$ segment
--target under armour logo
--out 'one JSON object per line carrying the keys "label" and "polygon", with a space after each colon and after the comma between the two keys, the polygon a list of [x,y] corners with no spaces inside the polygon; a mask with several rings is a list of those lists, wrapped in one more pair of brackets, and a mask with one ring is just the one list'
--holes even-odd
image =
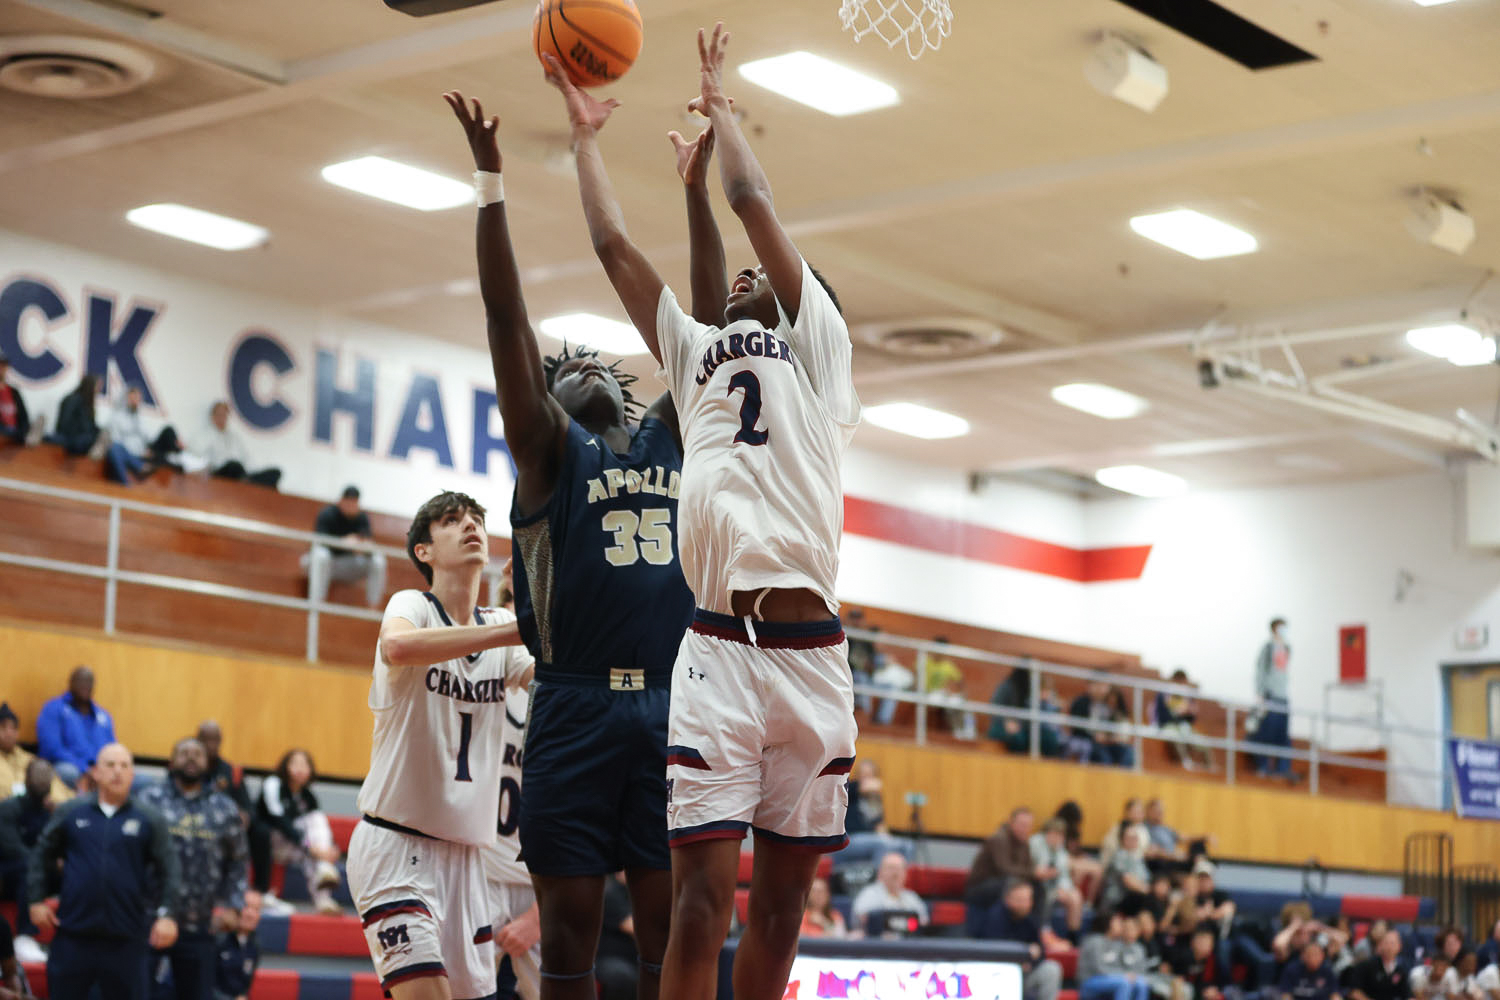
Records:
{"label": "under armour logo", "polygon": [[701,668],[696,668],[690,665],[687,669],[687,672],[690,679],[701,680],[706,679],[706,672],[702,671]]}
{"label": "under armour logo", "polygon": [[412,856],[411,861],[412,865],[418,865],[418,856]]}

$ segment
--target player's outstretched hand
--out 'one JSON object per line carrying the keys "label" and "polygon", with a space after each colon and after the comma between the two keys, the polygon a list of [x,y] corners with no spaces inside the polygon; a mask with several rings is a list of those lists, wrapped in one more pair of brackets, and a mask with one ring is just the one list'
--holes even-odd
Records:
{"label": "player's outstretched hand", "polygon": [[463,127],[474,157],[476,170],[497,173],[502,171],[502,159],[497,138],[499,120],[497,115],[486,119],[478,99],[472,99],[472,111],[462,92],[451,91],[443,94],[443,98],[450,107]]}
{"label": "player's outstretched hand", "polygon": [[714,145],[714,133],[711,125],[693,140],[687,140],[677,131],[668,132],[668,137],[676,150],[677,172],[687,187],[701,186],[706,182],[708,165],[711,159]]}
{"label": "player's outstretched hand", "polygon": [[711,38],[702,27],[698,33],[698,45],[700,57],[700,94],[703,105],[701,110],[706,113],[708,105],[724,99],[722,79],[725,56],[730,37],[722,22],[716,22]]}
{"label": "player's outstretched hand", "polygon": [[541,939],[537,910],[533,907],[505,925],[496,933],[494,939],[498,948],[506,954],[518,958],[526,954]]}
{"label": "player's outstretched hand", "polygon": [[575,127],[584,127],[596,132],[603,128],[613,110],[620,106],[620,101],[613,99],[601,101],[577,87],[567,75],[565,70],[556,58],[546,53],[543,57],[545,68],[545,79],[563,94],[571,124]]}

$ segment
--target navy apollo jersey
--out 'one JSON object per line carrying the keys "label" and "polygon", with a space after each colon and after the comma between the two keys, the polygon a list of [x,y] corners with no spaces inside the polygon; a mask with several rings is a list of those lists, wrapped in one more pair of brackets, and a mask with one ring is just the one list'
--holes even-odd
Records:
{"label": "navy apollo jersey", "polygon": [[575,675],[607,675],[611,669],[670,670],[695,607],[678,562],[677,528],[682,456],[671,430],[660,421],[649,417],[634,434],[628,454],[614,454],[604,439],[570,420],[556,485],[551,499],[539,510],[523,516],[513,500],[511,515],[517,616],[522,637],[535,659],[540,680],[551,671]]}

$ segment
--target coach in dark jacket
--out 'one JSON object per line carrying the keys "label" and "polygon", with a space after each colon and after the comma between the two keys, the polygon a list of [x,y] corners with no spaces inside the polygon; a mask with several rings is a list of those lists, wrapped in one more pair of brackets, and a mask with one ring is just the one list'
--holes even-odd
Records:
{"label": "coach in dark jacket", "polygon": [[31,903],[31,918],[40,927],[55,927],[57,931],[47,963],[48,994],[61,998],[86,998],[97,984],[102,996],[124,1000],[146,1000],[149,977],[149,948],[171,948],[178,930],[166,902],[179,896],[180,870],[165,822],[158,813],[130,798],[134,771],[131,753],[115,742],[100,749],[94,770],[98,790],[60,807],[42,833],[28,872],[30,900],[45,900],[57,886],[59,902],[56,914],[46,902]]}
{"label": "coach in dark jacket", "polygon": [[173,747],[168,780],[144,789],[138,799],[161,815],[166,824],[182,874],[177,893],[166,900],[179,931],[175,944],[158,956],[168,958],[176,996],[181,1000],[201,1000],[212,995],[217,962],[215,934],[236,925],[247,887],[247,843],[238,808],[229,798],[205,784],[208,752],[200,741],[188,737]]}

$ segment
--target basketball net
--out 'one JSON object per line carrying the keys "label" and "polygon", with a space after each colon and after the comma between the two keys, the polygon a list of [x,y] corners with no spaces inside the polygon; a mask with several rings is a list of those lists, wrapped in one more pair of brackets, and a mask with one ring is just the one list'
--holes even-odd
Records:
{"label": "basketball net", "polygon": [[841,0],[840,17],[844,29],[852,32],[857,42],[873,33],[891,48],[903,42],[910,57],[917,60],[927,49],[936,51],[951,31],[952,14],[948,0]]}

